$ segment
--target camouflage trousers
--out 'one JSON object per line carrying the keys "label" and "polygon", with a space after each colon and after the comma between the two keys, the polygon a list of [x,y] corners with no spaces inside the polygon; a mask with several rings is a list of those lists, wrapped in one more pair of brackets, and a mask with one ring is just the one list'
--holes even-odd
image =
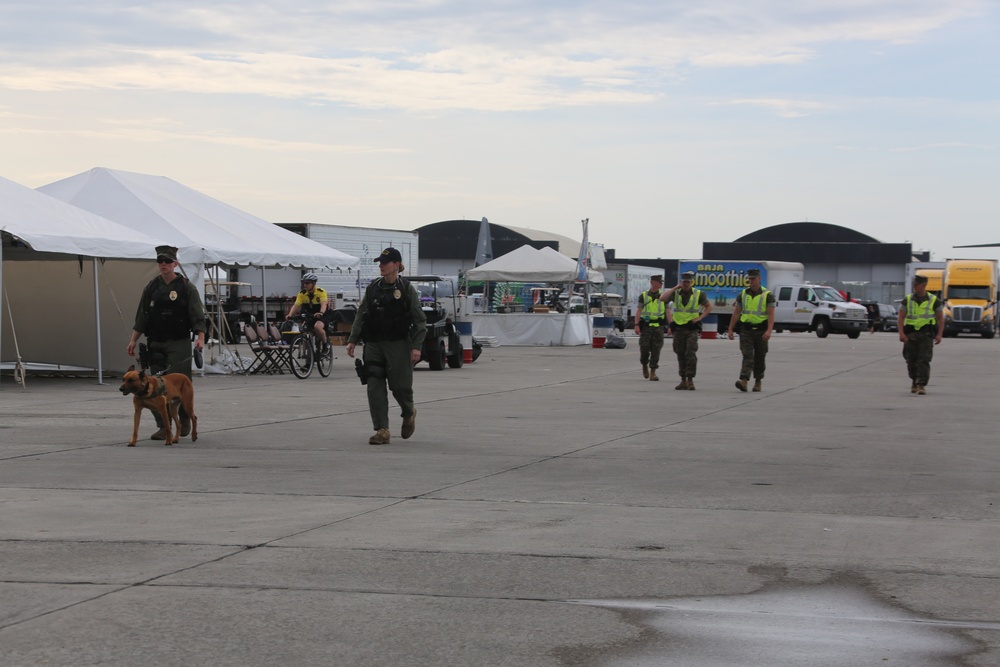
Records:
{"label": "camouflage trousers", "polygon": [[907,364],[908,374],[913,383],[919,385],[928,385],[930,375],[930,364],[933,356],[934,346],[934,336],[915,331],[907,334],[907,339],[903,347],[903,355]]}
{"label": "camouflage trousers", "polygon": [[639,344],[640,350],[640,362],[642,366],[648,366],[653,369],[659,368],[659,360],[664,341],[664,327],[660,326],[658,327],[646,326],[641,328]]}
{"label": "camouflage trousers", "polygon": [[755,379],[763,379],[766,367],[765,360],[768,349],[768,341],[763,338],[766,329],[754,330],[744,326],[740,332],[740,348],[742,355],[742,362],[740,378],[744,380],[749,380],[752,374]]}
{"label": "camouflage trousers", "polygon": [[696,327],[674,327],[673,332],[673,350],[677,357],[679,377],[695,378],[697,370],[697,354],[701,331]]}

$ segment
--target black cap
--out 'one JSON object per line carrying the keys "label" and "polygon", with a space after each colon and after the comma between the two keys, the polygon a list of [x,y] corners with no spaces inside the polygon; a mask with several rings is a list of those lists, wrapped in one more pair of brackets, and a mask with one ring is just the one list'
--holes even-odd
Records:
{"label": "black cap", "polygon": [[399,251],[391,247],[387,247],[382,251],[380,255],[373,260],[375,263],[398,262],[402,262],[402,257]]}
{"label": "black cap", "polygon": [[913,284],[924,284],[928,283],[928,277],[920,274],[916,274],[913,279]]}
{"label": "black cap", "polygon": [[687,271],[681,274],[681,281],[693,281],[695,277],[695,271]]}
{"label": "black cap", "polygon": [[663,276],[661,275],[654,275],[650,277],[650,281],[654,281],[658,282],[663,283]]}
{"label": "black cap", "polygon": [[162,257],[169,259],[175,263],[177,259],[178,248],[167,245],[162,245],[155,248],[158,260]]}
{"label": "black cap", "polygon": [[750,277],[760,277],[760,273],[759,269],[752,268],[747,271],[747,276]]}

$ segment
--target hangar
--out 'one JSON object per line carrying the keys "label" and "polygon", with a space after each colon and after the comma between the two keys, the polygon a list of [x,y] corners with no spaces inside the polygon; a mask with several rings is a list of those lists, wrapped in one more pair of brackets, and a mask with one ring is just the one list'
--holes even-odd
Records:
{"label": "hangar", "polygon": [[850,293],[852,297],[890,303],[906,295],[906,265],[915,260],[910,243],[883,243],[872,237],[842,226],[818,222],[791,222],[772,226],[755,231],[732,242],[704,242],[703,247],[703,259],[800,261],[805,267],[805,279],[810,282],[827,284]]}

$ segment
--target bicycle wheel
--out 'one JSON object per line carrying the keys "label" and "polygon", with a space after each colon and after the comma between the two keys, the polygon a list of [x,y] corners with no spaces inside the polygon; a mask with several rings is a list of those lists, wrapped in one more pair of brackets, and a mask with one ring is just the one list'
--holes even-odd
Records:
{"label": "bicycle wheel", "polygon": [[332,370],[333,354],[331,345],[327,343],[325,352],[317,355],[315,361],[317,369],[322,377],[327,377],[331,374]]}
{"label": "bicycle wheel", "polygon": [[305,379],[309,377],[312,371],[313,363],[313,352],[311,347],[309,338],[306,336],[297,336],[292,343],[289,358],[291,369],[294,375],[300,379]]}

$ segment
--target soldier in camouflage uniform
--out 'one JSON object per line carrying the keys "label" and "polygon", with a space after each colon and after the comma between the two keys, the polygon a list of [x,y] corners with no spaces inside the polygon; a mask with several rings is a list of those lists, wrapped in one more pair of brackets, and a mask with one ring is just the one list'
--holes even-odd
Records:
{"label": "soldier in camouflage uniform", "polygon": [[656,372],[663,343],[666,320],[666,306],[659,299],[661,293],[663,281],[662,275],[655,275],[650,277],[650,289],[641,293],[639,297],[635,318],[635,333],[640,336],[640,361],[642,368],[643,377],[651,381],[659,381]]}
{"label": "soldier in camouflage uniform", "polygon": [[673,336],[673,350],[677,357],[681,382],[674,388],[678,390],[695,390],[694,379],[697,369],[697,352],[702,329],[701,322],[712,310],[712,306],[707,297],[701,290],[693,288],[695,273],[690,271],[682,274],[680,284],[660,295],[659,300],[671,304],[672,321],[669,328]]}
{"label": "soldier in camouflage uniform", "polygon": [[926,386],[929,382],[931,360],[933,356],[934,346],[941,342],[944,329],[943,304],[936,296],[927,292],[927,276],[916,275],[913,280],[913,292],[903,299],[898,316],[899,340],[904,343],[903,352],[911,382],[910,392],[923,396],[926,392]]}

